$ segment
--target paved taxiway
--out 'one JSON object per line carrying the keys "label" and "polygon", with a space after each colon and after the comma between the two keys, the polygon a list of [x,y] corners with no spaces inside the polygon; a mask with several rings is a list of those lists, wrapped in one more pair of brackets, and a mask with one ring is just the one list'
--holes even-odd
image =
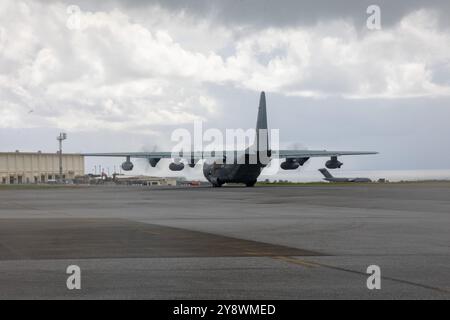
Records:
{"label": "paved taxiway", "polygon": [[[0,190],[0,298],[108,298],[217,299],[388,298],[450,298],[450,183],[412,183],[408,184],[339,185],[242,188],[238,187],[157,189],[133,187],[91,187],[31,190]],[[67,291],[65,268],[73,263],[82,268],[82,290]],[[366,268],[371,264],[380,265],[382,273],[382,290],[370,292],[366,287]]]}

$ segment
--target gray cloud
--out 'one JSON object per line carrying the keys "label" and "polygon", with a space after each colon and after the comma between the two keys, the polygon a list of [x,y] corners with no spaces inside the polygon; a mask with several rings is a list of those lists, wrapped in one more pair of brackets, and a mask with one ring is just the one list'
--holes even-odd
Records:
{"label": "gray cloud", "polygon": [[[306,0],[283,0],[279,1],[265,0],[231,0],[227,1],[217,0],[193,0],[189,1],[181,0],[126,0],[112,2],[119,6],[139,8],[155,4],[170,10],[183,10],[200,18],[211,18],[220,23],[246,25],[258,27],[311,25],[321,21],[332,19],[351,19],[358,26],[364,27],[367,18],[366,10],[369,5],[375,4],[380,6],[382,10],[383,23],[388,26],[398,22],[400,18],[416,10],[423,9],[429,9],[436,10],[444,14],[450,12],[450,3],[445,0],[413,0],[403,1],[381,0],[343,0],[339,1],[321,0],[310,1]],[[442,23],[448,26],[449,20],[443,16]],[[106,9],[110,4],[99,4]],[[87,1],[85,5],[92,6],[91,1]]]}
{"label": "gray cloud", "polygon": [[[364,27],[367,17],[366,10],[369,5],[375,4],[381,6],[383,23],[387,26],[397,23],[402,17],[414,11],[422,9],[436,10],[444,15],[450,11],[450,2],[446,0],[409,0],[405,1],[379,0],[342,0],[338,1],[324,0],[282,0],[278,1],[266,0],[189,0],[122,0],[100,1],[78,0],[50,0],[54,2],[80,5],[84,10],[93,11],[109,11],[113,8],[120,8],[141,10],[156,5],[174,12],[183,11],[200,19],[213,19],[217,23],[245,25],[263,28],[270,27],[277,27],[309,25],[332,19],[351,19],[357,26]],[[448,27],[450,22],[445,15],[439,22],[444,26]],[[39,0],[48,3],[49,0]]]}

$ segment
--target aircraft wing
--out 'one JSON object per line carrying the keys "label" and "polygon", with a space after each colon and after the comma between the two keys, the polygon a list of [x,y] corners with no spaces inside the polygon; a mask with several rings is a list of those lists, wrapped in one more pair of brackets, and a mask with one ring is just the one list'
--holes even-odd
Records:
{"label": "aircraft wing", "polygon": [[283,158],[300,158],[323,157],[335,157],[353,155],[369,155],[378,154],[378,152],[368,151],[338,151],[316,150],[279,150],[278,152],[274,151],[273,154],[274,157]]}
{"label": "aircraft wing", "polygon": [[121,157],[142,158],[169,158],[173,155],[169,152],[122,152],[118,153],[88,153],[82,154],[83,156],[92,157]]}
{"label": "aircraft wing", "polygon": [[199,159],[210,159],[215,158],[223,154],[223,151],[217,151],[203,152],[199,151],[189,152],[191,151],[183,152],[184,151],[176,153],[168,152],[131,152],[109,153],[86,153],[81,155],[88,157],[121,157],[128,158],[126,157],[135,158],[155,159],[172,158],[177,158],[192,159],[190,158]]}
{"label": "aircraft wing", "polygon": [[[351,155],[369,155],[378,154],[378,152],[368,151],[338,151],[316,150],[281,150],[277,151],[273,150],[272,155],[273,157],[284,158],[299,158],[322,157],[335,157]],[[145,159],[154,158],[172,158],[175,156],[170,152],[122,152],[120,153],[85,153],[84,156],[93,157],[114,157],[147,158]],[[228,151],[204,152],[197,151],[195,152],[181,152],[176,154],[176,157],[190,159],[190,158],[201,159],[215,158]]]}

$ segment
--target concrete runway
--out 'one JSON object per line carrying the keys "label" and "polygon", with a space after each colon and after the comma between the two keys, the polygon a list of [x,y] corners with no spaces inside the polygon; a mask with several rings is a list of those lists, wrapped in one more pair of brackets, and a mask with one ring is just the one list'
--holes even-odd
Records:
{"label": "concrete runway", "polygon": [[[34,190],[0,190],[0,299],[109,298],[186,299],[450,299],[450,183],[411,183],[407,184],[339,185],[243,188],[239,187],[208,188],[83,187]],[[80,266],[82,273],[82,290],[70,292],[66,287],[66,267],[74,264]],[[366,269],[370,265],[380,265],[382,276],[382,290],[368,290]]]}

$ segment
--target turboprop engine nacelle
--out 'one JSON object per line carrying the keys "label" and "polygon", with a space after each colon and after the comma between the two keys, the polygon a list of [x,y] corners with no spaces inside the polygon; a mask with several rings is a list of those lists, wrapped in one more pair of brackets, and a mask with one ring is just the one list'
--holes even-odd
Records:
{"label": "turboprop engine nacelle", "polygon": [[328,160],[325,165],[327,169],[337,169],[342,167],[343,163],[338,160],[337,157],[332,157],[331,160]]}
{"label": "turboprop engine nacelle", "polygon": [[285,160],[287,161],[281,163],[280,166],[283,170],[295,170],[304,165],[309,159],[310,158],[289,158]]}
{"label": "turboprop engine nacelle", "polygon": [[286,161],[281,163],[280,165],[281,169],[286,170],[295,170],[299,168],[300,166],[300,164],[297,159],[287,159]]}
{"label": "turboprop engine nacelle", "polygon": [[183,164],[185,163],[177,163],[173,162],[169,165],[169,169],[172,171],[181,171],[183,170],[185,165]]}
{"label": "turboprop engine nacelle", "polygon": [[122,162],[121,168],[125,171],[132,171],[134,167],[134,165],[131,161],[127,161],[123,163]]}

